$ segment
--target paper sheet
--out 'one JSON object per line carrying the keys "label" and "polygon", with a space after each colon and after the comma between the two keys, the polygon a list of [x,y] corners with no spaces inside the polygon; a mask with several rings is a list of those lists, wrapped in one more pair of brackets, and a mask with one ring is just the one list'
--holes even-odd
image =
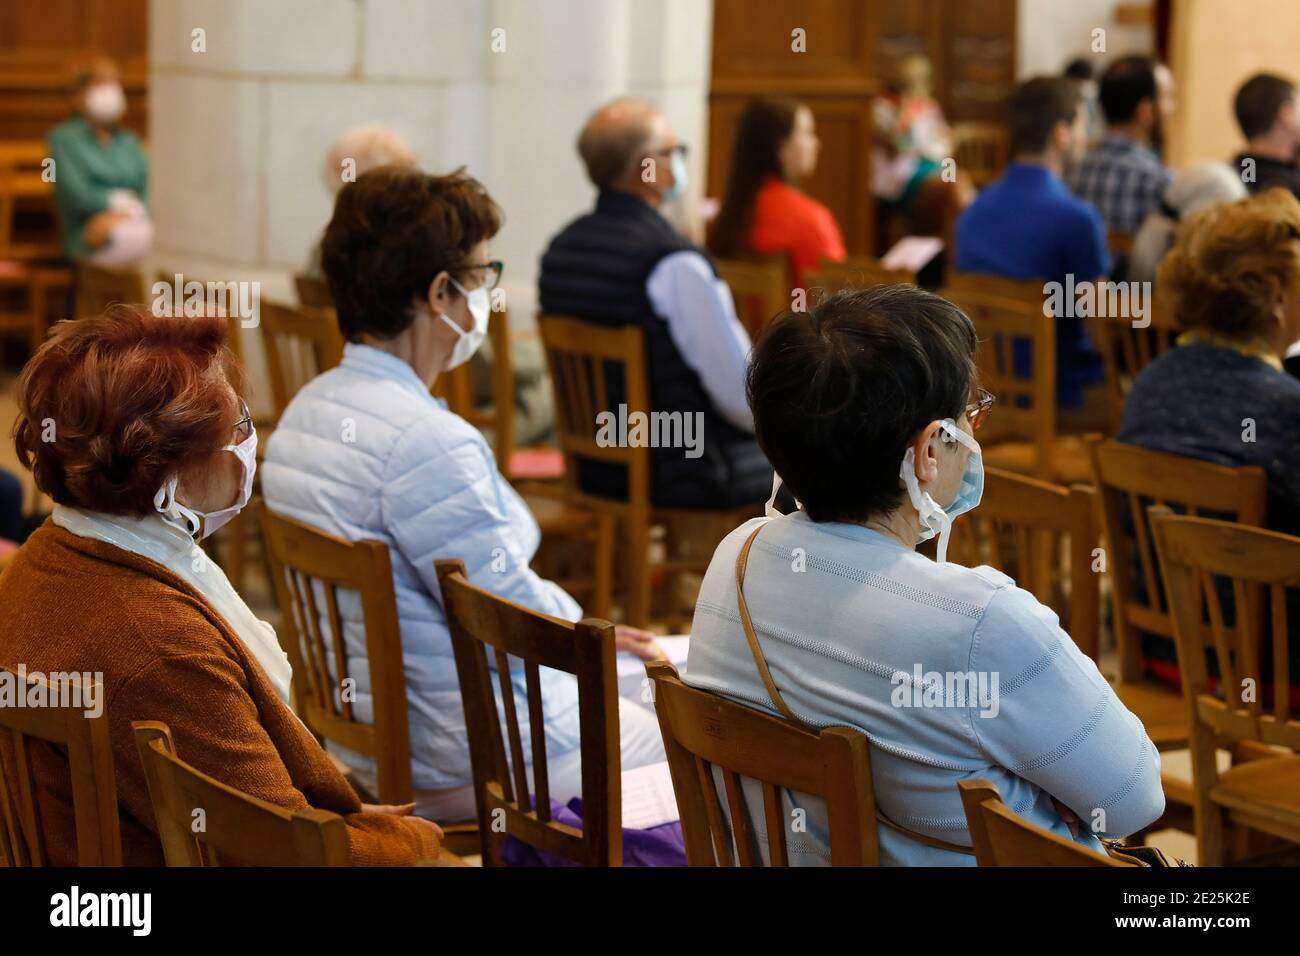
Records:
{"label": "paper sheet", "polygon": [[668,763],[665,761],[622,772],[622,824],[625,829],[646,829],[680,819],[675,799]]}
{"label": "paper sheet", "polygon": [[[683,670],[687,659],[689,635],[672,635],[655,638],[679,673]],[[645,677],[645,661],[629,653],[621,652],[617,655],[617,674],[620,679],[634,675],[640,678]]]}

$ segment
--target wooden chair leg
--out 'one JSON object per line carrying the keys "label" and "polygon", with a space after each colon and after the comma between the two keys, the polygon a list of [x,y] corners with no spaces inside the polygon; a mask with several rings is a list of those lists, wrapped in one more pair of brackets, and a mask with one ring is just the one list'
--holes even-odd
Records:
{"label": "wooden chair leg", "polygon": [[611,613],[612,593],[613,543],[614,534],[612,517],[606,513],[595,514],[592,555],[592,595],[590,615],[608,620]]}
{"label": "wooden chair leg", "polygon": [[626,565],[627,570],[624,618],[626,623],[638,627],[648,627],[650,614],[650,524],[648,516],[628,515],[625,520],[626,524],[625,539],[627,543]]}

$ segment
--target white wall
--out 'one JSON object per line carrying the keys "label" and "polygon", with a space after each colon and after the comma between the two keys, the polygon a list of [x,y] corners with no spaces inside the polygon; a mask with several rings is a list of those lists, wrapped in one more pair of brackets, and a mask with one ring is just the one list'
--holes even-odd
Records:
{"label": "white wall", "polygon": [[[1043,74],[1059,74],[1069,60],[1081,55],[1092,56],[1098,75],[1104,68],[1108,59],[1132,53],[1148,53],[1154,50],[1153,30],[1147,26],[1124,26],[1114,23],[1113,12],[1122,0],[1019,0],[1017,27],[1017,74],[1020,79]],[[1106,51],[1105,55],[1092,53],[1092,33],[1097,27],[1105,30]]]}
{"label": "white wall", "polygon": [[[712,16],[712,0],[152,0],[150,8],[150,132],[152,204],[157,226],[155,265],[206,279],[261,280],[264,297],[291,297],[291,274],[301,268],[330,215],[330,199],[319,173],[327,147],[342,130],[367,121],[390,124],[412,144],[425,168],[443,173],[462,165],[483,181],[505,211],[506,223],[492,251],[507,263],[504,284],[515,323],[532,322],[538,260],[550,235],[591,204],[594,195],[573,148],[581,123],[598,104],[616,95],[633,93],[658,101],[689,144],[695,193],[703,179]],[[254,381],[262,372],[255,330],[244,330]],[[191,50],[195,29],[206,31],[206,53]],[[493,30],[505,30],[503,52],[492,51]]]}

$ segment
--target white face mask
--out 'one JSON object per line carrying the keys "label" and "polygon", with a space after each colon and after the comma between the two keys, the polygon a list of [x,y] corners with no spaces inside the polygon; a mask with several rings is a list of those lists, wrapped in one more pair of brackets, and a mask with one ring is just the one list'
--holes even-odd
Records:
{"label": "white face mask", "polygon": [[126,99],[122,88],[118,83],[95,83],[88,88],[85,97],[85,109],[87,116],[95,122],[103,124],[115,123],[122,117],[126,108]]}
{"label": "white face mask", "polygon": [[941,435],[947,435],[965,445],[970,451],[963,474],[961,484],[952,502],[945,508],[939,506],[929,492],[921,491],[915,472],[915,455],[912,446],[907,447],[900,469],[900,476],[906,485],[910,501],[920,516],[922,528],[917,545],[939,534],[937,560],[941,563],[946,562],[946,552],[953,520],[977,506],[982,498],[984,476],[981,449],[978,443],[951,419],[941,421]]}
{"label": "white face mask", "polygon": [[439,313],[439,317],[451,327],[458,335],[458,340],[447,360],[443,370],[449,371],[467,362],[479,348],[487,335],[491,307],[489,294],[485,285],[468,292],[454,279],[449,280],[466,298],[468,307],[473,320],[473,327],[468,331],[461,328],[457,323],[444,313]]}
{"label": "white face mask", "polygon": [[179,503],[175,496],[178,479],[174,475],[156,492],[154,499],[155,509],[162,515],[165,522],[191,537],[202,528],[201,541],[232,520],[248,503],[251,498],[256,465],[257,434],[254,429],[249,437],[239,444],[225,446],[224,450],[235,454],[243,466],[243,482],[239,499],[235,504],[215,512],[206,513],[193,510]]}

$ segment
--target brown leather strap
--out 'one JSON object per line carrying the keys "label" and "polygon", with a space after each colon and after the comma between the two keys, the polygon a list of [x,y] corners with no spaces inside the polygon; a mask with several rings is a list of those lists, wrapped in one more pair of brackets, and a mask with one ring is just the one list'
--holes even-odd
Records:
{"label": "brown leather strap", "polygon": [[[737,604],[742,626],[753,658],[765,687],[773,703],[785,718],[801,728],[819,734],[820,729],[806,723],[798,717],[786,703],[775,684],[760,646],[743,591],[743,584],[749,553],[758,534],[765,525],[760,525],[746,539],[736,561],[735,569]],[[906,828],[887,817],[877,807],[875,816],[879,822],[917,842],[940,849],[974,856],[972,848],[949,842]]]}

